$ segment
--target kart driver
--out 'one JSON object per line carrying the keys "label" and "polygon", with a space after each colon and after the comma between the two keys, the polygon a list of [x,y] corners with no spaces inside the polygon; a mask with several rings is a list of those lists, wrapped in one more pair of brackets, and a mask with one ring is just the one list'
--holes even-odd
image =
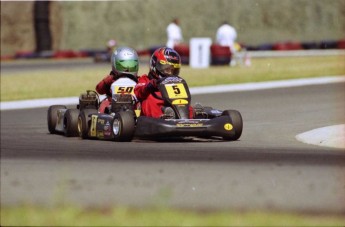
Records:
{"label": "kart driver", "polygon": [[129,47],[119,47],[112,53],[111,60],[112,69],[109,75],[103,78],[96,86],[96,91],[101,95],[105,94],[107,97],[101,103],[99,109],[99,113],[104,113],[106,108],[111,104],[111,84],[115,81],[121,77],[128,77],[132,79],[136,82],[138,82],[138,75],[137,75],[139,67],[138,57],[137,52],[133,49]]}
{"label": "kart driver", "polygon": [[[161,81],[166,77],[174,76],[178,78],[181,66],[181,57],[174,49],[163,47],[156,50],[151,57],[150,62],[150,69],[148,75],[142,75],[139,80],[134,90],[134,92],[137,98],[141,103],[141,115],[149,117],[160,118],[165,114],[163,110],[164,101],[156,98],[150,93],[155,92],[159,97],[161,94],[158,90],[158,86]],[[193,110],[194,109],[190,108],[190,118],[193,118]]]}

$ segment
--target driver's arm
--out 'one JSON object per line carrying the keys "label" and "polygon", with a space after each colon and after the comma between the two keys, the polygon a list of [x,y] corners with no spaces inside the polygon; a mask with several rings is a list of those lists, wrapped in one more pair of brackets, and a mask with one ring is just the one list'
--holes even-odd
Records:
{"label": "driver's arm", "polygon": [[111,96],[111,92],[110,89],[111,85],[114,81],[114,79],[112,75],[109,75],[107,76],[100,81],[96,86],[96,91],[100,94],[107,94],[105,95]]}
{"label": "driver's arm", "polygon": [[146,76],[141,76],[136,86],[135,87],[134,92],[137,98],[141,101],[146,99],[150,94],[152,90],[156,90],[157,88],[156,81],[154,80],[148,80],[150,79]]}

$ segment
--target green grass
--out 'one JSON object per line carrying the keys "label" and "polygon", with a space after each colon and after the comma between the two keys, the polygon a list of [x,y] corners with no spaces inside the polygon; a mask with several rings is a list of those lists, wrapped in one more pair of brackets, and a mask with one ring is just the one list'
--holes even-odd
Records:
{"label": "green grass", "polygon": [[[243,67],[239,66],[235,67],[222,66],[205,69],[193,69],[188,66],[183,66],[180,75],[187,80],[190,87],[223,84],[228,84],[265,81],[326,76],[345,75],[345,56],[329,56],[325,57],[308,57],[274,58],[260,58],[252,59],[252,63],[251,67]],[[88,68],[84,68],[69,70],[65,69],[55,70],[37,70],[25,72],[5,73],[1,73],[1,101],[8,101],[29,99],[76,96],[88,89],[94,90],[96,85],[109,71],[100,71],[99,67],[92,69]],[[148,66],[141,66],[139,74],[148,73]]]}
{"label": "green grass", "polygon": [[1,226],[18,226],[22,225],[29,226],[345,226],[345,217],[334,215],[321,215],[282,213],[277,212],[267,213],[258,211],[236,212],[224,210],[220,211],[200,211],[181,209],[155,208],[150,208],[144,209],[123,207],[103,208],[82,208],[74,206],[50,207],[44,207],[24,205],[19,207],[1,207]]}
{"label": "green grass", "polygon": [[235,83],[258,82],[276,80],[316,77],[321,77],[327,75],[345,75],[345,56],[334,56],[330,57],[321,57],[277,58],[268,58],[252,59],[252,67],[237,67],[233,68],[225,67],[213,67],[207,70],[200,70],[199,72],[190,68],[182,69],[182,74],[192,86],[203,86],[217,84],[230,84]]}

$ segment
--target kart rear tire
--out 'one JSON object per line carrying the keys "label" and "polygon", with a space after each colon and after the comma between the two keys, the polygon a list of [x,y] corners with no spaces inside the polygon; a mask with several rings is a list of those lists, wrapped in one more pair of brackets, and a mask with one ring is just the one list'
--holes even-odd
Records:
{"label": "kart rear tire", "polygon": [[81,139],[85,139],[89,138],[88,134],[91,123],[91,117],[88,116],[91,114],[97,113],[97,110],[93,109],[85,109],[81,111],[80,112],[78,117],[78,121],[77,126],[79,136]]}
{"label": "kart rear tire", "polygon": [[241,136],[243,128],[243,120],[241,115],[239,111],[235,110],[225,110],[224,112],[223,110],[222,116],[229,116],[233,126],[233,129],[235,132],[236,133],[228,136],[223,136],[223,139],[226,140],[235,141],[233,140],[238,140]]}
{"label": "kart rear tire", "polygon": [[135,127],[135,116],[134,112],[130,111],[121,111],[117,113],[116,114],[112,123],[112,127],[115,141],[124,142],[128,142],[132,140],[134,135]]}
{"label": "kart rear tire", "polygon": [[65,130],[65,136],[68,137],[75,137],[79,135],[78,130],[78,122],[79,110],[77,109],[68,109],[65,113],[63,125]]}
{"label": "kart rear tire", "polygon": [[63,105],[53,105],[49,107],[47,113],[47,117],[48,129],[51,134],[55,134],[58,132],[55,129],[57,121],[57,113],[59,109],[67,109],[67,107]]}

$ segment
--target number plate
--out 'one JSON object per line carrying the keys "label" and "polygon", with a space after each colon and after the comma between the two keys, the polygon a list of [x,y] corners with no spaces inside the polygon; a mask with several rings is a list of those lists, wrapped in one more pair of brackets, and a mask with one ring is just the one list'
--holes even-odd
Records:
{"label": "number plate", "polygon": [[134,94],[134,86],[115,86],[115,94]]}
{"label": "number plate", "polygon": [[165,87],[167,91],[169,98],[172,99],[188,98],[188,96],[184,86],[181,82],[180,84],[166,84]]}

